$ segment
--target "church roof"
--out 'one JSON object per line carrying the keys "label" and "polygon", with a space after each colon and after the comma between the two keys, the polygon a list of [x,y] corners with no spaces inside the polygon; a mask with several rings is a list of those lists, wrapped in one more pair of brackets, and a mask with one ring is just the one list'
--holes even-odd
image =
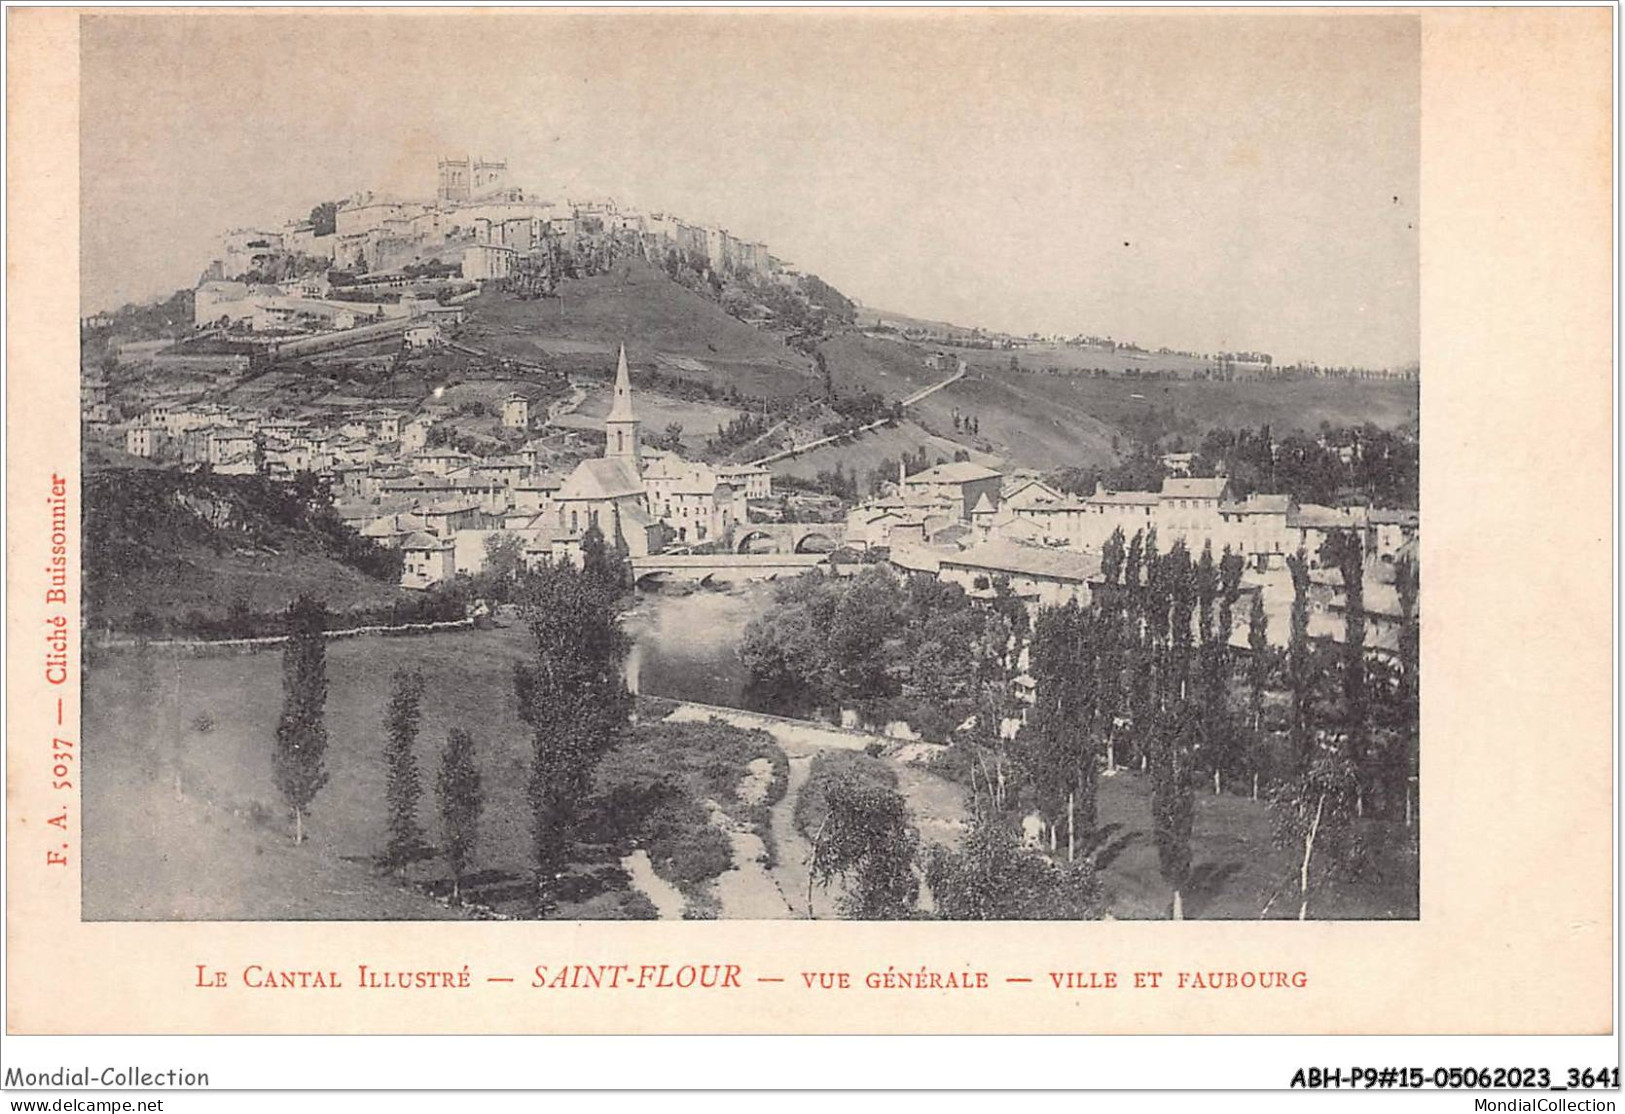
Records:
{"label": "church roof", "polygon": [[645,490],[643,483],[631,461],[619,458],[594,458],[581,461],[560,488],[557,497],[558,501],[611,499],[644,494]]}

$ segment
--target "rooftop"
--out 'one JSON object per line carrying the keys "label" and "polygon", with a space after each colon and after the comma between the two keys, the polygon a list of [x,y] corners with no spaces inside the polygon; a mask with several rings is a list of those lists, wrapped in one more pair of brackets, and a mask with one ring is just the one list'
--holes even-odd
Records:
{"label": "rooftop", "polygon": [[939,465],[922,472],[911,475],[906,478],[906,484],[963,483],[1001,477],[1003,473],[968,461],[957,461]]}
{"label": "rooftop", "polygon": [[941,565],[1016,574],[1045,579],[1083,583],[1100,572],[1099,555],[1085,551],[1026,545],[995,541],[976,546],[962,553],[942,556]]}
{"label": "rooftop", "polygon": [[1164,480],[1161,495],[1166,497],[1218,499],[1222,497],[1228,486],[1228,480],[1223,477],[1197,478],[1181,477],[1177,478],[1171,477]]}
{"label": "rooftop", "polygon": [[558,497],[561,501],[611,499],[644,494],[645,488],[636,470],[629,461],[617,458],[594,458],[581,461],[560,488]]}

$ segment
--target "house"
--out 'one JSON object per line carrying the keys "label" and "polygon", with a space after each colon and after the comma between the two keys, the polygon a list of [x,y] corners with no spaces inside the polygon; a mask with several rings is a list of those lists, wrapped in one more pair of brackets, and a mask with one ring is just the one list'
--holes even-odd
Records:
{"label": "house", "polygon": [[772,494],[770,470],[762,465],[722,465],[715,469],[718,479],[741,491],[746,499],[761,499],[770,498]]}
{"label": "house", "polygon": [[418,453],[414,458],[417,467],[433,475],[443,477],[452,471],[470,465],[476,458],[471,455],[449,447],[442,447]]}
{"label": "house", "polygon": [[456,570],[453,543],[449,538],[431,536],[421,532],[415,532],[403,539],[400,544],[404,559],[401,577],[401,587],[422,589],[452,578]]}
{"label": "house", "polygon": [[1168,452],[1161,455],[1161,463],[1164,470],[1170,477],[1189,477],[1196,454],[1191,452]]}
{"label": "house", "polygon": [[685,462],[673,454],[665,453],[651,458],[643,473],[650,513],[669,527],[679,542],[703,542],[725,536],[733,525],[747,517],[737,489],[722,479],[708,464]]}
{"label": "house", "polygon": [[125,431],[125,451],[131,455],[144,458],[151,458],[156,453],[158,433],[153,427],[146,425],[132,426]]}
{"label": "house", "polygon": [[406,347],[413,349],[419,349],[438,346],[444,342],[440,327],[433,323],[424,323],[409,326],[405,331],[404,336]]}
{"label": "house", "polygon": [[399,438],[402,451],[409,453],[419,452],[426,448],[428,435],[435,423],[426,417],[418,417],[407,423],[401,428]]}
{"label": "house", "polygon": [[478,504],[459,500],[452,500],[423,508],[420,512],[424,523],[424,531],[441,538],[448,538],[459,531],[476,528],[483,523],[485,516]]}
{"label": "house", "polygon": [[[891,544],[894,529],[901,527],[918,526],[918,533],[923,538],[923,521],[917,516],[910,515],[895,507],[872,505],[853,509],[848,516],[846,524],[846,539],[849,545],[884,546]],[[897,536],[907,536],[906,530]]]}
{"label": "house", "polygon": [[555,476],[544,474],[521,479],[510,487],[510,506],[516,512],[535,514],[552,510],[555,497],[561,486],[561,481]]}
{"label": "house", "polygon": [[502,412],[502,423],[504,427],[523,430],[530,428],[530,404],[529,399],[522,395],[514,394],[504,400]]}
{"label": "house", "polygon": [[1294,510],[1290,496],[1282,494],[1262,494],[1254,493],[1239,501],[1224,502],[1220,504],[1221,536],[1214,541],[1216,547],[1222,543],[1240,555],[1251,565],[1260,571],[1284,567],[1286,556],[1296,549],[1297,536],[1287,524]]}
{"label": "house", "polygon": [[1090,598],[1089,581],[1100,573],[1099,555],[1067,549],[1023,545],[997,541],[975,546],[963,552],[941,555],[939,562],[939,579],[946,583],[960,584],[972,598],[993,598],[1000,582],[1007,583],[1010,591],[1023,600],[1041,605],[1058,606],[1074,601],[1086,606]]}
{"label": "house", "polygon": [[397,512],[378,516],[368,521],[357,531],[361,536],[369,538],[383,545],[399,548],[406,539],[423,530],[423,521],[421,516],[410,513]]}
{"label": "house", "polygon": [[1115,530],[1121,530],[1125,539],[1130,539],[1137,533],[1157,527],[1157,513],[1161,500],[1156,492],[1110,491],[1098,482],[1095,492],[1086,498],[1077,525],[1077,533],[1070,543],[1081,548],[1100,549]]}
{"label": "house", "polygon": [[1228,480],[1222,477],[1206,478],[1170,477],[1164,480],[1160,495],[1156,522],[1160,545],[1166,548],[1182,539],[1190,550],[1200,550],[1205,542],[1217,539],[1221,532],[1220,504],[1229,497]]}
{"label": "house", "polygon": [[387,498],[402,498],[409,501],[422,502],[448,499],[460,493],[456,485],[442,477],[431,475],[413,475],[384,478],[379,484],[379,496]]}
{"label": "house", "polygon": [[904,478],[902,496],[910,506],[939,504],[954,507],[960,520],[969,521],[972,510],[982,496],[986,495],[996,508],[1000,500],[1003,476],[999,472],[965,460],[937,466]]}
{"label": "house", "polygon": [[1407,543],[1412,542],[1419,535],[1419,514],[1415,511],[1372,508],[1368,513],[1368,535],[1366,543],[1366,551],[1382,560],[1390,562],[1396,560]]}
{"label": "house", "polygon": [[488,481],[506,488],[511,488],[529,476],[533,470],[531,464],[522,457],[515,455],[490,457],[476,463],[468,469],[472,477]]}
{"label": "house", "polygon": [[254,435],[235,429],[215,430],[208,443],[208,463],[218,471],[225,471],[232,465],[232,473],[252,472],[257,470],[259,445]]}
{"label": "house", "polygon": [[944,552],[926,547],[914,547],[902,546],[892,548],[888,556],[889,565],[904,578],[923,577],[937,579],[941,571],[941,562]]}
{"label": "house", "polygon": [[1305,551],[1310,569],[1319,568],[1321,548],[1332,535],[1341,531],[1354,531],[1363,534],[1366,526],[1366,513],[1364,507],[1336,508],[1306,503],[1287,516],[1287,528],[1294,537],[1293,551],[1301,547]]}
{"label": "house", "polygon": [[1062,493],[1038,479],[1025,479],[1014,484],[1002,494],[999,502],[1015,510],[1040,505],[1045,505],[1060,502],[1064,497]]}

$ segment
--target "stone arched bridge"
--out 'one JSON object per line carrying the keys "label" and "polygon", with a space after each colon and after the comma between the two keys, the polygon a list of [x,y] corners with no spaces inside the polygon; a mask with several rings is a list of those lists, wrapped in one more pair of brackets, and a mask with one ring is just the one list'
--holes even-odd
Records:
{"label": "stone arched bridge", "polygon": [[750,523],[736,526],[732,549],[737,553],[827,553],[840,547],[845,542],[846,528],[844,523]]}

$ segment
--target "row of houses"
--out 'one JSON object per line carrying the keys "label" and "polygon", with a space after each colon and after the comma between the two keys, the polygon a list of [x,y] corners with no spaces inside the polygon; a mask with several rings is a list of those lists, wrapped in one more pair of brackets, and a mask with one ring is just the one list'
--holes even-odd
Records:
{"label": "row of houses", "polygon": [[1216,553],[1229,548],[1257,569],[1283,568],[1287,556],[1302,547],[1315,567],[1324,541],[1336,531],[1353,531],[1361,537],[1367,555],[1390,562],[1419,532],[1417,511],[1360,506],[1334,507],[1298,503],[1286,494],[1252,494],[1236,499],[1224,477],[1169,476],[1158,491],[1113,491],[1100,484],[1088,497],[1065,494],[1036,478],[1011,479],[996,470],[967,461],[944,464],[900,478],[892,495],[864,503],[848,514],[848,536],[871,545],[951,540],[998,541],[1099,552],[1113,532],[1121,530],[1125,538],[1154,529],[1163,550],[1180,541],[1195,552],[1210,544]]}
{"label": "row of houses", "polygon": [[763,468],[748,465],[715,467],[642,446],[623,349],[619,357],[612,406],[605,423],[603,456],[580,461],[566,477],[553,476],[542,468],[540,441],[531,441],[514,455],[479,458],[447,446],[413,453],[408,466],[339,468],[336,472],[344,499],[339,511],[365,536],[404,551],[403,586],[422,589],[460,574],[479,575],[491,546],[509,539],[520,548],[527,567],[580,560],[584,535],[596,527],[607,540],[636,558],[677,546],[711,545],[730,537],[737,526],[749,521],[749,500],[771,496],[771,475]]}
{"label": "row of houses", "polygon": [[426,324],[448,329],[464,322],[468,311],[461,304],[444,304],[428,294],[402,293],[397,301],[357,301],[331,297],[332,288],[322,276],[307,276],[284,283],[251,283],[234,280],[206,280],[194,290],[194,327],[203,328],[214,326],[249,329],[256,332],[342,330],[391,320],[420,318]]}
{"label": "row of houses", "polygon": [[[899,576],[929,578],[960,586],[972,599],[988,600],[1005,591],[1032,607],[1061,606],[1073,602],[1086,607],[1104,587],[1100,553],[996,540],[972,543],[968,548],[938,545],[907,545],[890,549],[887,563]],[[1229,636],[1236,649],[1249,648],[1249,620],[1256,602],[1266,617],[1266,641],[1277,649],[1286,645],[1291,631],[1290,608],[1295,594],[1289,578],[1282,570],[1253,571],[1245,575],[1233,613],[1237,618]],[[1370,565],[1362,575],[1365,646],[1380,656],[1397,657],[1405,616],[1391,569]],[[1346,640],[1348,596],[1339,571],[1322,569],[1311,573],[1308,593],[1310,638],[1338,644]]]}
{"label": "row of houses", "polygon": [[1228,548],[1258,569],[1283,568],[1288,555],[1304,548],[1312,566],[1318,566],[1320,548],[1333,533],[1352,531],[1360,536],[1368,555],[1389,562],[1419,533],[1419,516],[1415,511],[1358,506],[1334,507],[1298,503],[1288,495],[1254,493],[1235,499],[1225,478],[1168,477],[1159,491],[1110,491],[1100,484],[1089,497],[1068,496],[1035,479],[1008,492],[1001,504],[1004,514],[984,506],[982,529],[990,533],[1004,531],[1036,541],[1098,551],[1114,531],[1121,529],[1125,537],[1154,528],[1163,549],[1181,541],[1194,552],[1210,545],[1216,553]]}

